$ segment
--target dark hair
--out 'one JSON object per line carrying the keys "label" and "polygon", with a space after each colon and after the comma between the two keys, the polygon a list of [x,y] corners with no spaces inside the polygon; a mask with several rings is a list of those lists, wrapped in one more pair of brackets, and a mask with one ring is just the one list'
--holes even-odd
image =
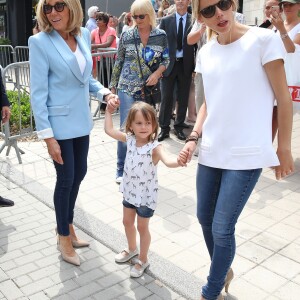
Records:
{"label": "dark hair", "polygon": [[109,15],[103,12],[97,12],[96,15],[96,20],[98,19],[102,19],[105,24],[107,25],[109,21]]}

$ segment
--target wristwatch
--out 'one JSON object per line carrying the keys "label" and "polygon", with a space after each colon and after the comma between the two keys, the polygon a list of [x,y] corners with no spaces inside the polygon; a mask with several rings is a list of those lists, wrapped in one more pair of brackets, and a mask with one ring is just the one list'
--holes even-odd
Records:
{"label": "wristwatch", "polygon": [[288,37],[288,33],[283,33],[285,34],[280,34],[281,38],[282,39],[286,39]]}

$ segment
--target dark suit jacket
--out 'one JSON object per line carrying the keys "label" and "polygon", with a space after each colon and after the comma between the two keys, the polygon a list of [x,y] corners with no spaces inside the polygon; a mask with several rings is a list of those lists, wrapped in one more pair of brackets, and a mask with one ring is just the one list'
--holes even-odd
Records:
{"label": "dark suit jacket", "polygon": [[[161,19],[160,28],[166,32],[167,36],[169,49],[170,63],[166,71],[162,74],[165,76],[169,76],[173,68],[175,61],[176,57],[177,41],[177,34],[176,17],[176,13],[165,17]],[[196,45],[187,45],[187,37],[192,27],[191,15],[187,14],[185,29],[183,39],[183,55],[184,75],[191,75],[194,70],[195,65],[194,64],[195,49]]]}
{"label": "dark suit jacket", "polygon": [[7,97],[5,89],[3,84],[1,70],[0,71],[0,110],[1,110],[3,106],[9,106],[10,104],[8,100],[8,97]]}

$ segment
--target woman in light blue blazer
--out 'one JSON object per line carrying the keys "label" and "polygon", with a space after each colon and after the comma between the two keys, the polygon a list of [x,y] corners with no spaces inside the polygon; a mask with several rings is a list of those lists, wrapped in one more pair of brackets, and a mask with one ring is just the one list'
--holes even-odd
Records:
{"label": "woman in light blue blazer", "polygon": [[116,96],[91,77],[92,65],[90,34],[88,30],[80,27],[83,19],[82,9],[79,0],[66,0],[59,2],[55,0],[39,0],[37,8],[37,20],[41,28],[41,32],[29,38],[30,62],[31,102],[37,129],[38,137],[46,142],[48,151],[54,162],[57,178],[54,194],[54,202],[56,217],[59,249],[64,260],[75,265],[80,265],[80,260],[73,247],[89,246],[88,242],[78,239],[75,233],[73,225],[74,208],[80,184],[85,176],[87,169],[87,159],[89,144],[89,135],[93,125],[89,104],[89,92],[98,93],[98,98],[105,97],[106,101]]}

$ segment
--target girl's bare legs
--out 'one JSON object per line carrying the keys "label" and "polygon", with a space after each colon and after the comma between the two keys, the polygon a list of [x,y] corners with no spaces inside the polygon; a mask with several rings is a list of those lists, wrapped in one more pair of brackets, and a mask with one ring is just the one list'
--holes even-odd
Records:
{"label": "girl's bare legs", "polygon": [[135,251],[137,247],[136,242],[136,229],[134,224],[136,215],[136,210],[134,209],[123,207],[123,223],[125,230],[126,235],[128,243],[128,247],[129,251]]}
{"label": "girl's bare legs", "polygon": [[[150,245],[151,241],[151,237],[149,229],[149,224],[150,218],[145,218],[138,216],[137,219],[137,227],[140,237],[140,249],[139,260],[143,262],[144,263],[148,261],[147,254],[148,256],[148,252]],[[140,268],[140,265],[136,264],[135,266],[137,270],[138,269]]]}

